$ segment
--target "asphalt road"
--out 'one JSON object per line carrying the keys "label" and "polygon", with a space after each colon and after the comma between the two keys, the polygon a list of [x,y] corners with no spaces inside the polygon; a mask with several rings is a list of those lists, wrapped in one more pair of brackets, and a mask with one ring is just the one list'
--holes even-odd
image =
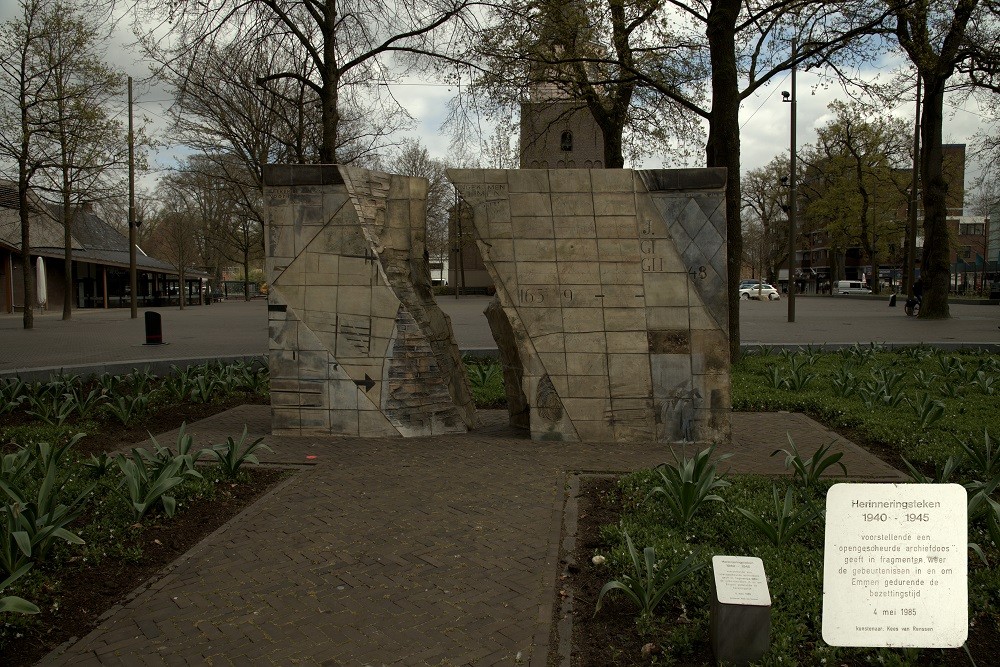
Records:
{"label": "asphalt road", "polygon": [[[259,299],[250,302],[232,301],[197,307],[155,309],[162,315],[164,346],[145,346],[144,311],[133,321],[128,309],[75,311],[71,321],[61,321],[61,313],[36,313],[34,330],[23,330],[20,315],[0,315],[0,374],[29,369],[92,366],[97,373],[102,365],[116,364],[120,368],[156,360],[163,363],[263,355],[267,353],[266,301]],[[787,323],[787,301],[741,301],[741,342],[745,345],[782,345],[878,343],[909,344],[923,343],[945,346],[1000,345],[1000,306],[952,304],[950,320],[926,321],[905,316],[901,305],[891,309],[885,300],[852,297],[797,297],[795,323]],[[491,349],[496,347],[482,312],[490,300],[486,297],[460,297],[439,297],[439,304],[452,318],[456,338],[462,350]]]}

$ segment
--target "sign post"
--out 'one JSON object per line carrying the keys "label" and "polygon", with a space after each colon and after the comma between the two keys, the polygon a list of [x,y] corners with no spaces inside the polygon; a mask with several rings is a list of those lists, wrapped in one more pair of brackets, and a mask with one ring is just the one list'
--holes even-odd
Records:
{"label": "sign post", "polygon": [[712,557],[714,593],[711,603],[710,618],[710,630],[712,650],[717,661],[727,665],[742,666],[761,659],[769,646],[771,600],[763,564],[761,558],[717,555]]}

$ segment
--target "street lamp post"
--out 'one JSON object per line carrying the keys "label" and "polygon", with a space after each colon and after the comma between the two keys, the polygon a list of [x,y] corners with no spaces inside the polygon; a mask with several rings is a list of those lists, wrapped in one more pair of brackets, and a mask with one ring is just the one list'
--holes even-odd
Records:
{"label": "street lamp post", "polygon": [[796,70],[795,61],[797,53],[797,41],[793,37],[791,45],[791,92],[782,91],[782,101],[790,103],[791,116],[790,127],[790,164],[788,217],[789,225],[788,248],[788,312],[787,319],[789,323],[795,323],[795,285],[794,281],[795,261],[796,213],[796,122],[797,118],[796,97]]}
{"label": "street lamp post", "polygon": [[920,105],[921,89],[921,79],[918,73],[916,85],[916,106],[914,128],[913,158],[911,184],[909,203],[907,231],[906,274],[908,300],[912,300],[914,296],[914,285],[916,277],[916,247],[919,181],[920,123],[921,109]]}

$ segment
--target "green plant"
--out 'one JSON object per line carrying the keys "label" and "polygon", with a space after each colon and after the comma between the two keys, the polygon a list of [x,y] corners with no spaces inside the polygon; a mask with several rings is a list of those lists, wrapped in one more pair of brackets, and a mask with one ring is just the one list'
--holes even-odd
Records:
{"label": "green plant", "polygon": [[854,367],[850,365],[844,364],[837,368],[831,381],[831,385],[834,389],[834,393],[841,398],[848,398],[854,394],[857,390],[860,382],[853,372]]}
{"label": "green plant", "polygon": [[470,385],[473,390],[487,386],[498,379],[502,374],[502,369],[499,363],[494,361],[490,363],[479,362],[466,364]]}
{"label": "green plant", "polygon": [[937,356],[937,361],[942,374],[946,378],[951,376],[952,374],[961,375],[965,375],[965,369],[960,359],[956,357],[941,354]]}
{"label": "green plant", "polygon": [[230,366],[232,373],[232,382],[235,388],[251,393],[258,394],[266,392],[269,386],[269,375],[267,367],[255,361],[246,362],[244,361],[239,361]]}
{"label": "green plant", "polygon": [[991,497],[1000,484],[1000,475],[987,482],[971,482],[965,485],[969,495],[968,510],[969,522],[984,520],[988,533],[996,546],[1000,547],[1000,503]]}
{"label": "green plant", "polygon": [[785,454],[785,468],[793,470],[795,479],[802,488],[807,490],[814,487],[825,470],[835,465],[840,467],[846,477],[847,469],[840,460],[843,456],[843,452],[828,453],[836,440],[818,448],[812,456],[803,461],[790,434],[786,434],[791,450],[780,449],[773,451],[771,456],[781,453]]}
{"label": "green plant", "polygon": [[25,399],[26,384],[19,378],[13,378],[6,380],[0,380],[0,415],[6,414],[12,412],[18,408]]}
{"label": "green plant", "polygon": [[851,346],[840,350],[841,355],[845,358],[862,360],[861,361],[866,363],[874,359],[876,355],[885,350],[885,346],[874,343],[866,346],[856,343]]}
{"label": "green plant", "polygon": [[30,409],[26,410],[27,414],[31,415],[48,424],[62,426],[76,408],[76,403],[72,395],[49,394],[45,392],[38,395],[29,395],[27,399]]}
{"label": "green plant", "polygon": [[206,403],[210,402],[214,394],[223,387],[223,382],[217,378],[206,375],[200,375],[195,377],[191,385],[190,398],[193,401],[199,403]]}
{"label": "green plant", "polygon": [[97,378],[97,383],[103,394],[109,397],[117,393],[118,388],[123,380],[121,376],[105,373]]}
{"label": "green plant", "polygon": [[791,363],[785,374],[778,366],[772,367],[770,378],[772,388],[791,391],[800,391],[806,388],[817,375],[809,370],[811,364],[807,358],[800,355],[793,356],[783,355]]}
{"label": "green plant", "polygon": [[190,393],[191,388],[189,383],[185,376],[179,375],[171,375],[164,378],[160,385],[160,389],[174,402],[181,402],[185,401]]}
{"label": "green plant", "polygon": [[982,392],[987,395],[993,395],[996,390],[996,380],[995,376],[986,373],[982,371],[976,371],[975,379],[970,383],[975,386],[979,387]]}
{"label": "green plant", "polygon": [[799,348],[796,356],[800,356],[809,366],[814,366],[821,356],[821,348],[815,347],[810,343],[803,348]]}
{"label": "green plant", "polygon": [[714,463],[711,459],[715,444],[690,458],[684,457],[679,461],[674,453],[675,465],[662,463],[655,468],[662,481],[662,486],[656,486],[649,493],[647,497],[662,495],[670,513],[680,526],[686,526],[697,511],[706,502],[725,502],[715,491],[731,484],[716,474],[716,464],[733,455],[727,454],[722,456]]}
{"label": "green plant", "polygon": [[102,453],[98,455],[93,454],[85,461],[82,464],[90,473],[92,477],[99,478],[105,476],[113,467],[115,460],[106,453]]}
{"label": "green plant", "polygon": [[97,388],[91,390],[84,396],[82,388],[76,388],[70,391],[74,401],[76,411],[81,419],[88,419],[108,398]]}
{"label": "green plant", "polygon": [[796,533],[822,514],[822,509],[814,506],[795,508],[793,488],[786,489],[783,504],[779,499],[779,492],[777,486],[772,486],[772,491],[775,513],[775,521],[770,521],[743,508],[735,508],[747,518],[760,534],[776,546],[782,546],[790,540]]}
{"label": "green plant", "polygon": [[905,387],[901,384],[904,378],[904,374],[900,372],[892,372],[882,369],[872,372],[872,381],[866,384],[869,389],[874,392],[874,396],[882,403],[891,407],[897,407],[905,401]]}
{"label": "green plant", "polygon": [[930,347],[920,346],[908,346],[897,349],[897,352],[903,356],[916,361],[920,361],[926,359],[935,354],[935,349]]}
{"label": "green plant", "polygon": [[947,398],[953,399],[957,399],[961,397],[964,389],[964,386],[960,384],[946,381],[938,388],[941,395]]}
{"label": "green plant", "polygon": [[244,463],[258,464],[259,462],[254,452],[259,449],[274,453],[272,449],[262,443],[263,438],[259,438],[251,443],[246,445],[248,432],[245,426],[242,435],[238,442],[230,435],[225,443],[216,445],[202,452],[215,456],[224,474],[230,478],[235,478]]}
{"label": "green plant", "polygon": [[665,561],[657,559],[654,546],[645,546],[641,562],[628,532],[623,530],[632,567],[632,572],[626,574],[619,580],[613,580],[605,584],[599,593],[594,612],[595,616],[600,611],[604,596],[612,590],[620,590],[640,608],[642,617],[652,616],[655,610],[661,603],[668,592],[679,582],[687,576],[703,568],[705,564],[696,562],[693,555],[689,555],[679,563],[670,568]]}
{"label": "green plant", "polygon": [[922,368],[917,370],[914,375],[914,379],[919,386],[925,387],[929,387],[940,377],[936,374],[927,372]]}
{"label": "green plant", "polygon": [[178,461],[181,465],[181,471],[194,471],[196,463],[201,456],[212,452],[208,448],[195,452],[193,446],[193,437],[186,433],[186,422],[181,423],[176,441],[177,451],[161,446],[154,436],[149,434],[154,447],[153,452],[147,452],[143,449],[136,449],[148,464],[157,472],[171,462]]}
{"label": "green plant", "polygon": [[809,369],[812,364],[807,357],[796,356],[792,361],[789,373],[785,380],[787,388],[791,391],[801,391],[805,389],[816,376],[815,373],[810,372]]}
{"label": "green plant", "polygon": [[[5,596],[0,599],[0,612],[28,614],[36,614],[40,611],[38,607],[32,603],[17,596]],[[14,572],[8,577],[0,582],[0,592],[29,571],[33,565],[32,563],[27,563]]]}
{"label": "green plant", "polygon": [[153,381],[157,379],[156,375],[147,369],[141,369],[133,368],[131,372],[127,377],[127,381],[131,384],[132,392],[136,395],[142,395],[147,394]]}
{"label": "green plant", "polygon": [[167,517],[172,517],[176,509],[176,499],[167,492],[183,482],[186,475],[199,476],[196,471],[183,471],[183,462],[176,460],[171,461],[155,472],[146,466],[144,452],[134,448],[131,459],[120,454],[115,460],[122,473],[126,493],[122,494],[130,504],[135,514],[136,521],[142,519],[155,504],[160,503]]}
{"label": "green plant", "polygon": [[0,459],[0,480],[10,484],[18,484],[21,478],[29,472],[37,463],[32,451],[27,447],[21,447],[17,451],[4,455]]}
{"label": "green plant", "polygon": [[954,456],[949,456],[942,466],[935,465],[934,476],[929,476],[920,471],[908,461],[905,457],[901,457],[904,464],[907,468],[909,476],[914,482],[923,484],[934,483],[940,484],[949,483],[953,474],[958,470],[962,463],[962,458]]}
{"label": "green plant", "polygon": [[1000,476],[1000,447],[994,449],[988,430],[984,430],[984,436],[982,444],[976,443],[970,444],[956,438],[956,440],[970,461],[975,467],[975,471],[985,478],[990,479]]}
{"label": "green plant", "polygon": [[786,382],[779,366],[772,366],[770,369],[770,374],[771,386],[772,388],[781,390],[787,388]]}
{"label": "green plant", "polygon": [[4,521],[0,528],[0,565],[6,573],[13,573],[26,563],[44,559],[54,539],[58,538],[71,543],[82,544],[83,540],[66,528],[83,512],[85,500],[93,489],[93,484],[87,487],[66,505],[61,502],[66,482],[59,479],[58,463],[61,453],[43,444],[40,455],[35,461],[42,471],[42,479],[33,497],[28,494],[33,485],[24,475],[15,480],[6,478],[0,479],[0,489],[10,500],[0,508]]}
{"label": "green plant", "polygon": [[119,396],[115,399],[108,402],[105,406],[106,411],[121,422],[126,427],[145,416],[149,407],[149,395],[137,395],[133,397],[123,396]]}
{"label": "green plant", "polygon": [[916,400],[906,399],[919,420],[919,429],[926,429],[943,417],[945,413],[945,404],[938,400],[933,400],[927,392],[923,392],[916,396]]}

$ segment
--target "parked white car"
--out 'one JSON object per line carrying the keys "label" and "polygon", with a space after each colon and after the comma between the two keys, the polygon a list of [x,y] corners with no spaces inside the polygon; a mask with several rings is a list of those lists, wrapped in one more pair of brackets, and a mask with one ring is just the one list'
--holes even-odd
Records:
{"label": "parked white car", "polygon": [[739,293],[741,299],[767,299],[772,301],[781,299],[778,290],[769,284],[756,284],[745,286],[740,286]]}

